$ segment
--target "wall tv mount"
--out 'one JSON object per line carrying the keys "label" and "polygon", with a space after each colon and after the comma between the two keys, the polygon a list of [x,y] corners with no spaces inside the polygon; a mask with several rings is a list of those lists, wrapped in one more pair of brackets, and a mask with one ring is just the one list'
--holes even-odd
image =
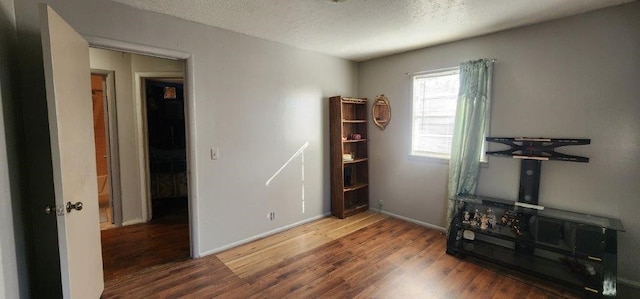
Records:
{"label": "wall tv mount", "polygon": [[520,184],[517,204],[532,208],[543,209],[543,207],[538,206],[539,184],[540,180],[541,162],[551,160],[588,163],[589,158],[580,156],[569,155],[556,152],[556,148],[575,145],[585,145],[590,144],[591,139],[557,138],[501,137],[486,137],[486,141],[504,144],[510,146],[510,149],[495,151],[486,151],[487,155],[502,157],[508,157],[521,159]]}

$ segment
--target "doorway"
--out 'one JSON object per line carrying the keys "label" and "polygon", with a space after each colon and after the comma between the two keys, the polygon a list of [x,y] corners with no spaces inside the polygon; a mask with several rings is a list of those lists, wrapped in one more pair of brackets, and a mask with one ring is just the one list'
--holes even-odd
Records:
{"label": "doorway", "polygon": [[150,191],[150,219],[156,218],[178,216],[187,212],[188,208],[187,166],[186,153],[186,136],[184,110],[184,87],[182,78],[143,78],[147,135],[148,174]]}
{"label": "doorway", "polygon": [[115,227],[114,224],[112,196],[111,188],[113,180],[109,177],[111,172],[109,162],[110,158],[109,151],[109,130],[107,94],[107,76],[102,74],[91,73],[91,84],[93,111],[94,136],[98,194],[99,217],[101,230],[107,229]]}
{"label": "doorway", "polygon": [[[187,113],[188,99],[185,95],[184,80],[185,60],[167,59],[125,52],[91,48],[91,68],[99,71],[92,76],[96,139],[96,156],[100,212],[103,265],[105,286],[109,286],[123,277],[137,274],[148,269],[191,257],[190,221],[187,158]],[[104,171],[99,163],[104,163],[106,155],[108,165],[110,156],[118,160],[119,171]],[[104,106],[107,113],[118,114],[111,125],[108,115],[100,119],[99,102],[115,103]],[[158,79],[140,78],[139,74],[156,74]],[[106,154],[100,150],[100,143],[106,144]],[[117,201],[115,197],[120,197],[120,207],[110,204]],[[108,128],[112,128],[119,133],[115,136]],[[112,190],[119,190],[120,194],[113,194]],[[166,97],[164,93],[165,86],[168,91]],[[115,83],[110,87],[109,79]],[[121,220],[116,219],[119,211]],[[119,174],[117,180],[111,179]]]}

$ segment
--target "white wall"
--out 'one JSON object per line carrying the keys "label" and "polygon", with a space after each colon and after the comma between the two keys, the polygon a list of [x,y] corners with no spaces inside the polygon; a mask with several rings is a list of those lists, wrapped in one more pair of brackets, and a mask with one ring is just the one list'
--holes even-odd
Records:
{"label": "white wall", "polygon": [[[6,280],[17,278],[17,268],[11,259],[15,259],[15,247],[13,244],[14,230],[11,199],[11,191],[9,177],[8,160],[6,150],[7,147],[4,127],[5,129],[2,105],[0,105],[0,196],[0,295],[4,298],[8,297],[7,293],[10,289],[6,289],[6,285],[10,285],[10,281],[5,282],[5,270],[7,274]],[[4,91],[4,83],[2,79],[0,82],[0,90]],[[0,94],[0,104],[4,96],[4,92]],[[0,44],[0,51],[4,49],[4,45]],[[11,276],[14,272],[16,276]],[[6,62],[2,61],[3,65]]]}
{"label": "white wall", "polygon": [[[11,281],[5,282],[5,270],[7,273],[6,280],[16,277],[11,275],[13,271],[17,277],[17,269],[14,265],[10,265],[12,258],[15,258],[15,247],[13,246],[13,238],[14,234],[13,227],[13,220],[11,200],[11,190],[10,186],[7,154],[6,150],[7,146],[5,135],[5,131],[3,107],[3,98],[7,97],[9,92],[9,87],[5,87],[5,78],[9,74],[0,74],[0,111],[0,206],[0,296],[6,299],[8,290],[6,287]],[[6,45],[5,38],[0,39],[0,63],[5,64],[6,60],[4,53]],[[10,254],[8,251],[14,251]],[[0,4],[5,5],[1,1]],[[3,32],[6,29],[2,28]]]}
{"label": "white wall", "polygon": [[[539,200],[542,205],[622,219],[627,232],[619,234],[619,275],[625,281],[640,281],[640,261],[636,256],[640,242],[639,194],[640,156],[640,52],[640,2],[628,4],[568,18],[364,62],[360,64],[359,95],[371,98],[383,93],[390,99],[393,114],[391,122],[384,132],[371,127],[370,162],[371,202],[375,207],[378,200],[384,200],[384,210],[430,224],[445,226],[447,163],[409,160],[411,126],[410,107],[410,77],[406,73],[456,66],[461,62],[479,58],[496,58],[490,136],[573,137],[591,138],[593,144],[566,148],[560,152],[590,157],[590,163],[543,162]],[[519,160],[491,157],[487,168],[481,168],[478,194],[516,200],[518,190]]]}
{"label": "white wall", "polygon": [[155,57],[133,54],[131,54],[131,68],[133,75],[137,72],[166,72],[170,73],[177,72],[184,72],[184,60],[174,60]]}
{"label": "white wall", "polygon": [[139,117],[136,112],[136,103],[135,76],[135,72],[180,72],[184,70],[183,61],[164,59],[101,49],[90,48],[91,69],[113,71],[116,85],[115,92],[118,134],[118,143],[120,163],[120,183],[122,202],[122,220],[123,224],[141,223],[143,219],[141,193],[144,188],[144,183],[141,179],[139,164],[145,158],[140,156],[138,148],[143,145],[143,140],[139,140],[137,130]]}
{"label": "white wall", "polygon": [[[199,230],[196,252],[210,253],[236,242],[329,212],[328,143],[328,97],[337,94],[354,95],[356,90],[357,68],[355,63],[262,40],[235,33],[149,12],[145,12],[107,1],[53,0],[47,2],[79,32],[88,35],[191,53],[192,67],[188,73],[192,81],[194,100],[189,108],[190,117],[193,121],[190,157],[193,182],[197,188],[192,196],[197,206],[196,223]],[[19,20],[18,35],[22,42],[22,61],[36,61],[32,64],[26,63],[22,72],[36,73],[41,72],[40,50],[36,0],[16,2],[16,15]],[[304,178],[302,174],[302,158],[297,156],[267,187],[265,182],[306,142],[310,142],[304,153]],[[209,150],[212,146],[220,149],[220,159],[213,161],[209,159]],[[38,91],[44,87],[41,78],[36,78],[36,83],[29,87]],[[276,211],[276,219],[270,222],[265,215]],[[40,104],[45,98],[34,97],[33,104]],[[302,193],[304,186],[304,212]]]}
{"label": "white wall", "polygon": [[0,108],[0,298],[25,298],[29,295],[26,286],[26,280],[20,281],[21,271],[19,267],[26,267],[24,247],[21,224],[20,205],[21,196],[19,184],[19,170],[18,143],[21,118],[15,114],[18,108],[16,104],[17,100],[16,92],[13,88],[15,83],[16,66],[14,57],[16,44],[16,23],[13,0],[0,0],[0,67]]}

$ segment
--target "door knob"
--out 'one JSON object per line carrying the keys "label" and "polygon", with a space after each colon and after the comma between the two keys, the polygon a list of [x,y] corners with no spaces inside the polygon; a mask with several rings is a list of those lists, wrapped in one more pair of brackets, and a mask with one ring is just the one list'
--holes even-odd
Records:
{"label": "door knob", "polygon": [[67,202],[66,209],[69,214],[73,209],[80,211],[83,207],[83,203],[82,202],[78,202],[74,204],[70,203],[72,202]]}

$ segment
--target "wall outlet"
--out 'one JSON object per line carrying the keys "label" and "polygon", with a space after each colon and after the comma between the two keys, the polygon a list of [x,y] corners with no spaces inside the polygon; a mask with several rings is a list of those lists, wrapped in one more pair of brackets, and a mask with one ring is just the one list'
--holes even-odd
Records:
{"label": "wall outlet", "polygon": [[273,221],[275,218],[275,212],[271,212],[269,213],[268,213],[267,217],[268,219]]}

